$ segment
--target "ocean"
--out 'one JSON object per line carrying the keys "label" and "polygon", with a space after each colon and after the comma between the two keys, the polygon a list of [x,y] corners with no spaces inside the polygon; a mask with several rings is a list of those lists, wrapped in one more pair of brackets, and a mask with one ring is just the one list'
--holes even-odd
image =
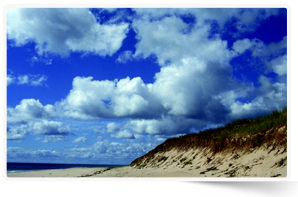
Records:
{"label": "ocean", "polygon": [[27,172],[41,170],[47,170],[60,169],[77,168],[81,168],[100,167],[117,167],[126,166],[124,165],[112,165],[106,164],[108,165],[100,164],[63,164],[43,163],[23,163],[7,162],[7,173],[12,173]]}

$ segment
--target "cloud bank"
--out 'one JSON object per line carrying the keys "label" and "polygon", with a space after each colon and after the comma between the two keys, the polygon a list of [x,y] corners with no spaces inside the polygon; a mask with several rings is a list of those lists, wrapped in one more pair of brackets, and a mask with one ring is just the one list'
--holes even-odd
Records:
{"label": "cloud bank", "polygon": [[[113,137],[120,138],[124,137],[132,138],[129,132],[152,134],[173,134],[189,132],[193,129],[199,130],[210,124],[221,124],[235,119],[267,113],[275,108],[280,109],[286,106],[286,85],[280,81],[273,81],[260,72],[258,78],[258,86],[254,85],[247,81],[241,81],[233,76],[234,67],[230,63],[233,58],[245,56],[248,50],[252,57],[259,58],[264,64],[264,68],[275,73],[279,76],[286,75],[286,37],[278,43],[265,44],[260,39],[240,39],[235,41],[230,49],[226,40],[221,39],[220,34],[211,34],[215,24],[219,25],[220,32],[224,30],[224,26],[234,17],[239,33],[257,28],[261,21],[278,13],[278,9],[134,9],[138,17],[132,20],[131,27],[136,33],[137,42],[135,46],[135,52],[125,51],[118,57],[117,61],[122,64],[135,58],[147,58],[154,55],[161,68],[155,75],[153,83],[145,84],[141,77],[132,78],[128,77],[118,80],[96,80],[91,77],[82,77],[78,76],[73,79],[72,88],[66,98],[56,102],[55,107],[51,105],[42,106],[37,100],[23,100],[20,105],[8,109],[8,122],[15,123],[38,118],[48,118],[54,115],[54,111],[59,111],[60,116],[69,117],[83,120],[92,119],[122,119],[126,121],[125,127],[121,128],[111,124],[103,132],[114,132]],[[61,54],[76,51],[94,52],[100,55],[111,55],[119,49],[128,29],[128,24],[99,24],[88,9],[10,9],[8,13],[8,37],[16,41],[16,45],[21,45],[32,39],[37,45],[37,51],[57,52]],[[28,83],[28,77],[22,76],[18,78],[19,84]],[[13,77],[7,76],[8,85],[12,83]],[[249,103],[244,103],[238,100],[249,99],[253,97]],[[40,33],[50,28],[55,29],[46,34]],[[41,24],[41,20],[47,18],[47,22]],[[105,45],[113,40],[114,45]],[[59,20],[59,25],[53,26],[54,19],[56,24]],[[17,24],[19,29],[17,34],[15,30]],[[59,52],[55,46],[59,42]],[[103,46],[103,50],[93,48]],[[40,47],[47,42],[45,48]],[[191,22],[186,22],[185,16]],[[58,36],[53,32],[60,32]],[[111,36],[105,38],[101,36]]]}
{"label": "cloud bank", "polygon": [[63,56],[67,56],[71,52],[76,52],[93,53],[102,56],[111,55],[118,51],[122,44],[123,39],[125,39],[128,31],[128,24],[124,23],[120,24],[114,24],[102,25],[97,22],[95,17],[89,10],[84,8],[74,9],[63,8],[59,9],[27,8],[7,8],[7,38],[13,40],[16,46],[21,46],[33,41],[36,46],[36,50],[39,55],[42,55],[46,53],[54,53]]}

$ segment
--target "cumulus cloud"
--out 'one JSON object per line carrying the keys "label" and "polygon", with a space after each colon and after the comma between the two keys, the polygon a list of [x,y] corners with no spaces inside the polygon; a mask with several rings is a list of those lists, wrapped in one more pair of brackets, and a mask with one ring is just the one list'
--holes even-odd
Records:
{"label": "cumulus cloud", "polygon": [[35,122],[32,127],[35,133],[35,134],[46,135],[67,135],[74,134],[71,130],[69,126],[63,126],[63,123],[55,121],[50,121],[44,120],[40,122]]}
{"label": "cumulus cloud", "polygon": [[14,83],[19,85],[23,85],[38,86],[44,85],[44,84],[48,77],[44,75],[34,75],[28,74],[30,75],[20,75],[17,77],[16,77],[12,75],[7,75],[7,85],[10,85]]}
{"label": "cumulus cloud", "polygon": [[[191,16],[195,18],[195,21],[197,26],[201,26],[205,24],[206,20],[213,20],[217,21],[222,27],[231,17],[239,18],[248,12],[252,12],[250,10],[233,8],[215,8],[203,9],[197,8],[199,9],[177,8],[162,8],[158,9],[142,8],[134,8],[136,9],[132,9],[144,20],[157,20],[161,19],[166,16]],[[249,19],[252,21],[257,17],[252,15],[251,16],[246,18],[246,23],[250,23],[247,19]],[[254,11],[255,15],[257,14],[257,12],[261,9],[255,9]]]}
{"label": "cumulus cloud", "polygon": [[24,99],[14,108],[8,107],[7,110],[7,122],[12,123],[23,123],[27,122],[41,119],[46,118],[53,118],[55,115],[55,108],[53,105],[49,105],[49,104],[44,106],[38,101],[40,100],[30,99]]}
{"label": "cumulus cloud", "polygon": [[114,122],[110,122],[106,124],[107,125],[100,128],[99,129],[97,125],[97,127],[92,129],[94,133],[99,133],[103,134],[108,133],[114,133],[119,131],[121,127],[121,126],[117,124]]}
{"label": "cumulus cloud", "polygon": [[65,115],[80,119],[97,118],[133,117],[151,117],[156,115],[155,111],[162,111],[163,109],[162,105],[158,101],[155,95],[150,92],[150,85],[147,86],[139,77],[131,79],[128,77],[117,82],[108,80],[102,81],[92,80],[92,77],[76,77],[73,81],[73,88],[68,95],[66,99],[57,104],[57,107],[62,109],[65,113]]}
{"label": "cumulus cloud", "polygon": [[131,79],[129,77],[119,80],[116,85],[115,94],[111,103],[112,105],[115,116],[120,117],[146,117],[151,118],[149,117],[154,117],[158,114],[156,112],[163,113],[164,109],[162,105],[156,96],[152,91],[152,84],[145,84],[142,79],[138,77]]}
{"label": "cumulus cloud", "polygon": [[[224,65],[211,63],[207,64],[205,62],[194,59],[184,59],[182,64],[175,64],[162,68],[160,72],[155,75],[156,80],[152,88],[154,92],[161,100],[165,108],[169,110],[169,114],[176,115],[182,115],[191,117],[204,118],[206,115],[208,104],[217,100],[213,97],[234,87],[239,84],[233,83],[229,78],[231,75],[231,68]],[[224,113],[223,106],[220,107],[220,103],[218,103],[218,110],[221,109]],[[221,85],[225,83],[225,86]]]}
{"label": "cumulus cloud", "polygon": [[21,125],[19,126],[8,126],[7,129],[7,139],[10,140],[16,140],[23,139],[25,135],[29,133],[29,129],[27,125]]}
{"label": "cumulus cloud", "polygon": [[107,124],[107,131],[110,132],[115,132],[119,131],[120,127],[119,129],[119,125],[118,127],[114,122],[111,122]]}
{"label": "cumulus cloud", "polygon": [[260,24],[264,20],[271,16],[279,14],[280,10],[278,9],[254,8],[256,9],[238,8],[208,8],[210,9],[202,8],[195,9],[181,8],[162,8],[158,9],[142,8],[136,8],[132,10],[134,10],[137,14],[139,18],[146,21],[155,20],[159,20],[169,16],[170,17],[176,16],[183,17],[189,17],[193,18],[194,22],[194,28],[199,27],[206,25],[206,22],[215,22],[220,26],[218,27],[224,31],[224,25],[232,20],[236,20],[234,26],[238,31],[237,33],[233,32],[232,36],[238,36],[242,33],[254,31]]}
{"label": "cumulus cloud", "polygon": [[[230,87],[228,79],[230,71],[224,68],[219,68],[218,72],[210,65],[208,66],[200,62],[188,60],[190,61],[184,61],[186,65],[168,67],[164,68],[156,76],[156,83],[147,85],[139,78],[134,78],[130,80],[129,78],[122,79],[116,83],[109,81],[92,81],[92,78],[82,78],[78,77],[74,79],[73,88],[67,98],[60,104],[67,110],[66,113],[73,117],[96,117],[100,118],[117,117],[160,117],[161,114],[168,112],[175,115],[187,115],[191,116],[199,113],[196,107],[201,102],[208,103],[213,98],[206,96],[216,92],[219,93]],[[222,83],[226,83],[226,87],[222,87],[218,81],[208,81],[209,77],[206,75],[207,69],[211,76],[219,74],[222,76]],[[201,94],[205,95],[204,101],[198,100],[197,96]],[[208,87],[204,84],[211,85]],[[208,88],[212,86],[213,89]]]}
{"label": "cumulus cloud", "polygon": [[199,125],[199,121],[197,120],[193,120],[181,117],[172,117],[168,116],[160,119],[153,119],[147,120],[143,119],[139,120],[130,120],[128,124],[126,126],[130,128],[133,131],[137,133],[144,134],[156,135],[159,134],[171,134],[180,133],[188,131],[191,127],[195,125]]}
{"label": "cumulus cloud", "polygon": [[287,106],[287,84],[277,82],[273,83],[271,82],[270,78],[261,75],[259,78],[260,87],[256,89],[255,93],[257,96],[250,102],[244,103],[237,101],[231,104],[231,112],[229,115],[232,119],[247,118],[254,118],[258,115],[265,115],[270,112],[274,110],[281,110]]}
{"label": "cumulus cloud", "polygon": [[128,130],[122,130],[124,131],[120,131],[115,134],[111,135],[111,137],[123,139],[135,139],[134,135]]}
{"label": "cumulus cloud", "polygon": [[65,112],[66,110],[66,114],[72,117],[84,119],[87,119],[91,117],[111,117],[111,112],[108,110],[107,105],[104,101],[110,100],[110,95],[112,95],[115,84],[113,81],[107,81],[109,80],[101,81],[92,81],[92,77],[76,77],[73,81],[73,88],[68,95],[67,98],[60,103],[60,104]]}
{"label": "cumulus cloud", "polygon": [[275,58],[280,56],[286,54],[287,50],[287,36],[285,36],[281,41],[277,42],[273,42],[267,45],[260,40],[255,38],[250,40],[246,38],[241,40],[236,40],[238,41],[234,42],[232,47],[234,51],[236,51],[239,55],[243,53],[247,50],[251,51],[253,56],[261,57],[263,60]]}
{"label": "cumulus cloud", "polygon": [[[119,62],[138,57],[146,58],[152,55],[156,56],[158,62],[161,67],[160,72],[156,73],[153,83],[145,84],[140,77],[130,79],[129,77],[113,81],[106,80],[102,81],[95,80],[91,77],[76,77],[73,81],[73,86],[67,97],[56,105],[67,116],[81,119],[96,118],[117,118],[128,119],[125,127],[113,129],[111,124],[105,129],[96,131],[101,133],[110,132],[116,132],[112,137],[128,136],[128,130],[142,134],[159,135],[163,134],[170,135],[188,132],[194,129],[199,130],[209,125],[218,125],[236,118],[240,118],[253,109],[265,104],[261,99],[274,103],[276,99],[280,107],[284,106],[284,100],[278,97],[284,93],[284,84],[268,82],[268,88],[260,76],[261,87],[255,87],[252,83],[240,81],[233,77],[233,68],[230,64],[232,58],[243,55],[246,50],[250,50],[253,56],[258,56],[268,65],[268,55],[274,53],[275,55],[270,64],[273,71],[280,75],[284,75],[286,62],[284,61],[286,56],[282,56],[286,48],[286,37],[277,43],[264,44],[260,39],[241,39],[234,42],[232,48],[228,48],[227,43],[218,35],[210,36],[211,26],[208,20],[215,20],[222,28],[233,16],[238,20],[237,24],[241,30],[255,28],[251,25],[279,12],[278,10],[255,9],[251,10],[241,9],[190,9],[135,9],[136,13],[140,16],[132,22],[132,27],[136,34],[137,41],[135,54],[127,50],[117,58]],[[189,16],[193,17],[193,23],[185,23],[183,17]],[[239,101],[239,99],[252,99],[252,103],[248,105]],[[277,104],[265,110],[273,109]],[[263,111],[254,111],[259,114]]]}
{"label": "cumulus cloud", "polygon": [[274,59],[270,62],[270,66],[271,66],[274,72],[280,76],[287,74],[287,55],[284,55],[279,57],[275,59]]}
{"label": "cumulus cloud", "polygon": [[[134,132],[138,133],[154,135],[159,134],[165,134],[170,135],[188,132],[192,129],[200,130],[210,124],[220,124],[244,116],[246,108],[253,108],[256,104],[243,107],[239,106],[246,105],[236,100],[239,98],[248,98],[253,95],[271,102],[278,101],[280,107],[285,106],[287,100],[281,99],[277,96],[285,94],[283,84],[275,84],[275,90],[271,82],[267,82],[260,78],[261,87],[257,88],[253,86],[231,79],[232,73],[232,69],[230,65],[226,64],[221,64],[203,61],[194,58],[192,59],[184,59],[178,64],[172,64],[161,68],[160,72],[155,75],[155,80],[153,84],[146,84],[139,78],[127,78],[116,81],[98,81],[94,80],[90,77],[86,78],[80,77],[75,78],[73,84],[73,88],[65,100],[58,104],[64,110],[66,116],[70,116],[76,118],[133,118],[124,126]],[[101,133],[110,132],[117,132],[121,129],[113,123],[109,123],[106,130],[102,130]],[[120,137],[128,132],[120,132],[112,137]],[[267,103],[257,100],[251,101],[264,105]],[[278,105],[273,105],[264,111],[270,112],[269,109],[272,109]],[[263,111],[251,111],[257,113],[263,113]],[[235,103],[239,105],[237,110]]]}
{"label": "cumulus cloud", "polygon": [[[189,33],[183,33],[188,28],[188,24],[184,23],[181,18],[173,16],[174,17],[167,17],[159,21],[152,21],[154,22],[138,20],[133,21],[132,26],[137,33],[136,37],[139,41],[136,45],[136,51],[133,57],[142,57],[146,58],[152,55],[156,55],[159,65],[163,66],[170,62],[177,63],[183,59],[187,59],[195,57],[199,59],[203,59],[207,61],[218,61],[227,62],[233,55],[227,48],[227,42],[222,40],[218,36],[213,39],[208,39],[209,33],[211,27],[207,25],[195,28]],[[214,54],[216,50],[216,57]]]}
{"label": "cumulus cloud", "polygon": [[264,45],[260,40],[256,39],[250,40],[246,38],[242,40],[236,40],[238,41],[234,42],[232,48],[237,52],[240,54],[244,53],[247,49],[249,49],[253,46],[260,48],[264,47]]}
{"label": "cumulus cloud", "polygon": [[98,54],[102,56],[111,55],[118,51],[122,44],[122,42],[126,37],[128,30],[128,24],[124,23],[118,24],[99,24],[94,16],[88,9],[82,8],[67,9],[65,8],[58,9],[44,8],[7,8],[7,33],[8,39],[14,40],[16,46],[21,46],[29,42],[34,42],[36,45],[36,49],[39,55],[50,52],[66,56],[72,51]]}

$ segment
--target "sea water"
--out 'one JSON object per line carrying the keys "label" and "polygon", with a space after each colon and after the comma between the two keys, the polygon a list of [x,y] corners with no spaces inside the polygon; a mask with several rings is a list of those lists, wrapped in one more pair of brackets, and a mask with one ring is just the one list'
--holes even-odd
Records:
{"label": "sea water", "polygon": [[77,168],[81,168],[100,167],[116,167],[125,166],[123,165],[112,165],[106,164],[108,165],[100,164],[66,164],[40,163],[21,163],[7,162],[7,173],[13,173],[26,172],[42,170],[49,170],[60,169]]}

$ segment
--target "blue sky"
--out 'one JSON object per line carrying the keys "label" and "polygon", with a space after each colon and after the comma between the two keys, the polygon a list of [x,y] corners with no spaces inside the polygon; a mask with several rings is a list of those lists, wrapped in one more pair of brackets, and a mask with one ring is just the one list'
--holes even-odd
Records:
{"label": "blue sky", "polygon": [[287,106],[287,10],[283,8],[257,9],[221,9],[207,8],[175,9],[89,9],[81,8],[73,9],[7,8],[7,161],[12,162],[94,163],[107,164],[128,164],[133,160],[149,151],[168,138],[219,126],[236,119],[256,117]]}

